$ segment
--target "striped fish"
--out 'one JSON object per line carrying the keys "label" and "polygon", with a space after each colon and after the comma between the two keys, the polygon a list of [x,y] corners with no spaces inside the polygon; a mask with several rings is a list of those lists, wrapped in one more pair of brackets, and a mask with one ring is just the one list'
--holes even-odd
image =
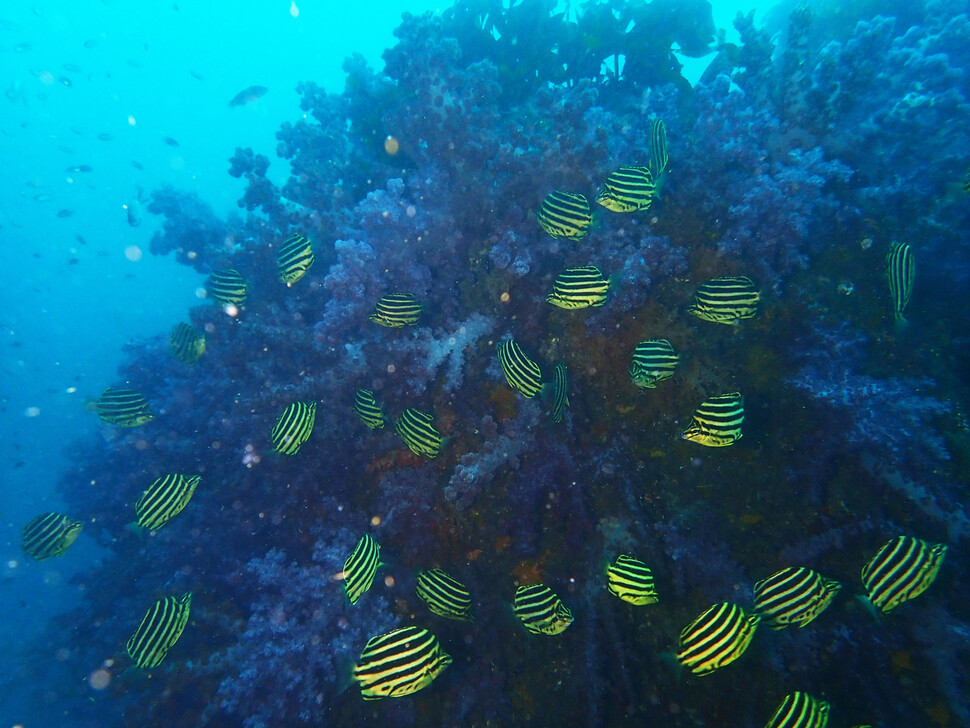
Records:
{"label": "striped fish", "polygon": [[298,281],[304,276],[314,261],[314,256],[310,242],[307,238],[299,234],[295,234],[281,244],[277,256],[280,279],[289,286]]}
{"label": "striped fish", "polygon": [[373,429],[385,427],[386,419],[380,406],[375,399],[373,391],[366,389],[358,389],[355,394],[353,409],[363,423],[369,428]]}
{"label": "striped fish", "polygon": [[563,632],[573,621],[572,613],[562,602],[559,597],[546,586],[540,584],[529,586],[519,586],[515,594],[513,608],[514,613],[520,620],[527,630],[535,634],[557,635]]}
{"label": "striped fish", "polygon": [[669,160],[666,127],[662,119],[655,117],[650,119],[649,126],[649,146],[650,156],[649,167],[654,180],[659,180],[665,171]]}
{"label": "striped fish", "polygon": [[910,246],[905,243],[893,242],[888,253],[886,261],[888,282],[893,303],[895,321],[905,323],[904,312],[910,300],[915,276],[915,260]]}
{"label": "striped fish", "polygon": [[499,361],[509,386],[519,391],[528,398],[532,398],[541,392],[543,387],[541,371],[537,363],[526,356],[522,349],[513,339],[500,342],[497,346]]}
{"label": "striped fish", "polygon": [[426,687],[451,664],[452,658],[442,650],[437,638],[425,629],[409,625],[372,638],[367,643],[353,672],[353,679],[359,684],[363,700],[374,700],[389,697],[403,697],[416,692]]}
{"label": "striped fish", "polygon": [[433,426],[433,416],[413,408],[406,408],[395,424],[395,430],[402,438],[407,446],[414,454],[434,458],[439,454],[442,444],[442,438],[438,430]]}
{"label": "striped fish", "polygon": [[185,508],[201,480],[201,476],[197,475],[187,477],[181,474],[166,474],[156,479],[142,495],[135,504],[137,519],[137,525],[150,531],[157,531]]}
{"label": "striped fish", "polygon": [[83,525],[80,521],[75,521],[67,516],[54,512],[47,512],[36,517],[22,528],[22,546],[25,552],[36,560],[40,561],[63,554],[74,542],[82,529]]}
{"label": "striped fish", "polygon": [[370,535],[364,534],[359,541],[351,555],[344,564],[342,573],[344,590],[351,604],[355,604],[364,593],[369,590],[373,583],[377,569],[380,565],[380,546]]}
{"label": "striped fish", "polygon": [[705,675],[738,659],[747,648],[754,634],[759,621],[759,616],[755,614],[746,614],[742,608],[734,604],[723,602],[710,607],[684,629],[680,634],[679,649],[676,656],[680,663],[697,675]]}
{"label": "striped fish", "polygon": [[383,296],[377,303],[374,310],[369,316],[369,320],[384,327],[395,328],[417,324],[421,316],[422,306],[412,293],[396,293]]}
{"label": "striped fish", "polygon": [[156,602],[147,612],[140,625],[127,643],[127,652],[138,667],[146,669],[157,667],[164,659],[171,648],[179,639],[188,621],[191,607],[192,593],[185,593],[179,598],[171,596]]}
{"label": "striped fish", "polygon": [[558,362],[554,370],[554,389],[552,413],[552,418],[555,423],[561,422],[563,418],[565,410],[569,405],[568,392],[568,379],[566,365],[562,362]]}
{"label": "striped fish", "polygon": [[786,696],[764,728],[826,728],[828,721],[829,703],[823,700],[818,699],[806,693],[797,691]]}
{"label": "striped fish", "polygon": [[731,445],[742,437],[741,427],[744,419],[743,398],[740,393],[735,392],[712,397],[704,401],[694,413],[690,424],[682,434],[682,438],[709,447],[722,447]]}
{"label": "striped fish", "polygon": [[595,199],[598,204],[614,212],[631,212],[649,209],[656,192],[654,177],[649,167],[641,166],[627,166],[619,168],[609,175],[602,188]]}
{"label": "striped fish", "polygon": [[606,302],[609,285],[608,281],[596,266],[589,265],[580,267],[565,269],[554,281],[552,292],[547,295],[546,301],[555,306],[562,309],[571,310],[602,306]]}
{"label": "striped fish", "polygon": [[841,587],[838,582],[825,578],[815,571],[804,567],[788,567],[754,584],[754,607],[769,628],[775,630],[782,629],[793,624],[803,627],[810,623],[831,604]]}
{"label": "striped fish", "polygon": [[205,351],[205,336],[202,331],[186,323],[179,323],[170,331],[169,344],[171,349],[177,358],[187,364],[192,364],[199,360]]}
{"label": "striped fish", "polygon": [[872,604],[882,612],[887,613],[904,602],[914,598],[927,589],[934,581],[948,549],[944,544],[926,542],[909,536],[899,536],[885,544],[862,569],[862,580]]}
{"label": "striped fish", "polygon": [[417,596],[424,601],[433,613],[446,618],[461,621],[472,621],[472,602],[470,594],[464,584],[449,575],[441,569],[435,568],[420,573],[417,578],[416,591]]}
{"label": "striped fish", "polygon": [[246,301],[248,293],[246,281],[236,269],[220,269],[212,272],[207,280],[205,287],[209,296],[222,306],[240,306]]}
{"label": "striped fish", "polygon": [[150,411],[146,399],[139,393],[131,389],[110,387],[102,393],[96,404],[98,414],[102,422],[123,427],[138,427],[154,419],[154,414]]}
{"label": "striped fish", "polygon": [[630,378],[637,386],[645,388],[655,388],[658,383],[672,377],[680,358],[675,352],[670,342],[665,339],[643,340],[636,345],[629,370]]}
{"label": "striped fish", "polygon": [[274,450],[284,455],[296,455],[304,444],[309,438],[314,427],[317,402],[298,402],[293,403],[286,407],[272,430],[270,435]]}
{"label": "striped fish", "polygon": [[655,588],[652,573],[645,563],[631,556],[620,554],[607,568],[607,584],[609,592],[622,600],[634,605],[640,606],[658,603],[659,598]]}
{"label": "striped fish", "polygon": [[538,222],[544,231],[555,239],[581,240],[588,232],[592,222],[592,216],[588,199],[583,194],[561,191],[555,191],[547,194],[535,215]]}
{"label": "striped fish", "polygon": [[730,325],[737,325],[741,319],[753,318],[757,313],[760,297],[760,291],[751,279],[746,276],[726,276],[712,279],[701,285],[695,294],[694,303],[688,307],[688,313],[703,320]]}

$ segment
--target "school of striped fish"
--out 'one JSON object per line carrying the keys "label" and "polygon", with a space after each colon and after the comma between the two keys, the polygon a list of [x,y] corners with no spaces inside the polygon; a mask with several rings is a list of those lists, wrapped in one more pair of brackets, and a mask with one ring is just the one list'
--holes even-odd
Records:
{"label": "school of striped fish", "polygon": [[[811,625],[837,599],[842,585],[804,565],[780,569],[754,584],[751,610],[728,600],[708,606],[678,634],[675,659],[696,676],[707,675],[743,657],[762,622],[771,630]],[[352,674],[364,700],[407,696],[430,685],[452,662],[436,636],[423,627],[410,626],[372,637],[363,648]],[[884,544],[861,569],[861,582],[871,606],[884,615],[923,593],[936,579],[948,547],[901,534]],[[666,129],[661,119],[649,120],[647,164],[618,166],[606,179],[592,200],[616,214],[647,211],[659,194],[669,164]],[[565,361],[556,363],[548,380],[539,363],[513,336],[497,342],[496,356],[507,385],[527,399],[550,393],[552,421],[561,424],[569,406],[569,383]],[[189,623],[192,593],[163,597],[149,608],[127,643],[127,651],[137,668],[158,668]],[[735,326],[758,315],[762,292],[747,275],[725,275],[699,284],[686,313],[703,321]],[[372,389],[359,388],[350,407],[365,427],[376,432],[391,422],[406,447],[417,457],[436,458],[447,441],[430,413],[409,406],[394,420],[387,418]],[[202,479],[201,474],[161,473],[134,503],[135,527],[153,533],[173,521],[187,508]],[[732,446],[742,437],[745,398],[738,392],[711,395],[697,406],[681,438],[710,448]],[[573,612],[549,585],[519,584],[511,598],[512,612],[528,634],[560,636],[575,620]],[[540,229],[555,239],[582,241],[595,222],[590,200],[584,193],[556,190],[547,194],[534,214]],[[474,621],[475,603],[466,584],[437,566],[417,573],[415,594],[433,616],[461,622]],[[565,312],[601,307],[608,304],[610,279],[592,264],[562,269],[545,300]],[[621,601],[637,607],[659,604],[660,598],[649,564],[630,554],[618,553],[603,571],[603,589]],[[22,549],[37,562],[64,554],[79,536],[84,522],[50,511],[39,515],[23,527]],[[681,357],[667,338],[642,339],[632,352],[628,373],[634,386],[650,390],[674,376]],[[268,436],[272,449],[282,456],[297,456],[313,434],[317,401],[293,401],[283,408]],[[363,534],[338,573],[347,601],[354,606],[372,587],[381,562],[381,547],[370,534]],[[126,385],[106,388],[94,406],[105,425],[135,429],[156,418],[145,396]],[[894,320],[903,324],[915,280],[914,255],[909,245],[895,241],[887,253],[886,272]],[[830,704],[804,692],[787,694],[767,724],[767,728],[825,728]],[[390,330],[418,325],[426,307],[410,292],[394,292],[377,299],[368,320]],[[277,246],[278,279],[290,288],[304,278],[315,261],[311,240],[296,232]],[[204,284],[208,296],[220,306],[237,309],[246,303],[251,287],[235,268],[216,268]],[[206,354],[206,332],[184,322],[172,329],[168,342],[173,355],[189,366]]]}

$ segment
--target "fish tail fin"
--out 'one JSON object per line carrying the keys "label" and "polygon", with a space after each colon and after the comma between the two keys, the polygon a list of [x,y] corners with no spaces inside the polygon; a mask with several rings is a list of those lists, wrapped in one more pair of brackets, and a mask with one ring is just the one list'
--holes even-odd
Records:
{"label": "fish tail fin", "polygon": [[356,662],[352,656],[346,652],[338,652],[334,657],[334,661],[338,694],[341,694],[353,685],[354,681],[354,671],[356,666]]}
{"label": "fish tail fin", "polygon": [[661,662],[673,675],[678,683],[681,682],[683,674],[683,665],[678,659],[675,653],[669,651],[658,654]]}

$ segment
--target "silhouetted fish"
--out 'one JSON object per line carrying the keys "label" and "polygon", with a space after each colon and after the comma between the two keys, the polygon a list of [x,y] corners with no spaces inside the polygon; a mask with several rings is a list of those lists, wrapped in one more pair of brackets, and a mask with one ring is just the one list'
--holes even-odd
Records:
{"label": "silhouetted fish", "polygon": [[230,107],[240,106],[255,102],[263,96],[269,90],[265,87],[257,85],[253,85],[244,89],[235,95],[229,103]]}
{"label": "silhouetted fish", "polygon": [[180,146],[177,140],[169,136],[167,136],[162,139],[166,145],[174,147],[178,147]]}
{"label": "silhouetted fish", "polygon": [[59,218],[66,218],[72,216],[74,213],[74,211],[70,209],[61,209],[55,214]]}

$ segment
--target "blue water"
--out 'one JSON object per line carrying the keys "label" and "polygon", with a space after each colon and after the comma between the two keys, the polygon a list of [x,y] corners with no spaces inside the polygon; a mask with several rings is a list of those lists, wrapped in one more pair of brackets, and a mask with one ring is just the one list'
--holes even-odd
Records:
{"label": "blue water", "polygon": [[[711,335],[691,329],[696,351],[686,357],[684,378],[703,391],[711,381],[750,384],[750,428],[736,457],[690,451],[688,456],[665,440],[647,441],[661,428],[680,431],[686,416],[664,389],[653,399],[664,404],[634,426],[622,418],[646,401],[642,392],[602,385],[604,362],[616,342],[632,336],[603,316],[588,326],[561,324],[549,338],[570,361],[570,375],[578,382],[567,436],[543,430],[538,408],[518,402],[515,417],[496,365],[479,363],[490,356],[492,342],[518,327],[536,342],[541,336],[525,305],[551,277],[549,245],[531,251],[514,230],[508,238],[487,237],[493,250],[472,255],[487,280],[447,287],[446,303],[420,335],[440,342],[433,370],[446,361],[434,383],[422,378],[423,371],[406,380],[401,361],[422,363],[423,348],[406,333],[385,347],[375,345],[373,327],[350,330],[347,356],[336,365],[319,352],[334,350],[320,298],[323,262],[314,270],[316,288],[294,288],[292,311],[276,300],[271,313],[240,317],[240,330],[251,324],[281,327],[275,315],[306,328],[294,354],[270,374],[244,368],[252,361],[270,368],[270,347],[249,349],[240,343],[218,386],[240,382],[236,402],[274,396],[322,374],[301,359],[310,340],[323,370],[348,389],[335,400],[345,402],[361,382],[384,384],[394,405],[420,405],[419,396],[453,415],[445,465],[416,468],[388,442],[388,432],[355,436],[353,443],[339,444],[331,460],[322,463],[320,489],[312,489],[298,511],[310,515],[296,523],[288,496],[278,495],[272,488],[290,488],[285,469],[267,452],[254,461],[239,441],[213,444],[208,454],[213,473],[224,469],[229,450],[241,491],[187,532],[168,531],[157,552],[166,554],[157,573],[144,552],[137,555],[142,582],[132,583],[147,594],[194,580],[192,588],[202,590],[205,574],[194,574],[192,557],[174,557],[176,539],[211,544],[220,518],[235,518],[224,561],[200,559],[201,567],[229,569],[256,584],[242,598],[202,594],[195,602],[196,625],[207,625],[180,643],[184,650],[150,678],[116,661],[124,652],[119,636],[137,616],[127,602],[124,618],[89,595],[122,579],[107,579],[98,570],[122,568],[117,555],[135,552],[129,531],[92,522],[63,557],[33,562],[21,549],[21,527],[38,513],[82,502],[86,487],[101,509],[108,500],[100,490],[125,479],[97,460],[101,452],[123,452],[128,435],[99,422],[92,402],[108,386],[123,383],[118,367],[151,361],[146,352],[162,349],[171,327],[205,302],[205,276],[172,257],[151,254],[150,242],[165,221],[147,210],[131,210],[164,185],[197,195],[221,220],[244,214],[238,204],[247,184],[226,173],[236,148],[251,148],[272,161],[266,178],[282,188],[290,176],[289,164],[276,156],[280,125],[304,120],[297,83],[311,81],[338,94],[344,88],[343,60],[357,52],[379,71],[383,52],[395,44],[402,13],[441,13],[447,5],[419,0],[367,4],[280,1],[122,3],[120,0],[92,0],[83,7],[69,0],[18,4],[0,9],[0,643],[7,647],[7,670],[0,677],[0,728],[130,724],[130,716],[160,715],[141,705],[133,712],[123,693],[130,687],[136,701],[158,688],[160,711],[172,709],[171,725],[240,725],[254,704],[249,725],[264,725],[268,701],[251,671],[261,664],[301,666],[294,675],[279,673],[266,680],[284,694],[290,681],[305,702],[314,696],[305,684],[338,659],[308,651],[316,638],[339,652],[340,661],[360,653],[359,635],[345,608],[327,612],[334,593],[331,562],[338,563],[364,515],[389,541],[386,592],[364,604],[372,624],[383,629],[408,618],[409,602],[394,590],[394,575],[412,585],[407,574],[427,565],[431,554],[467,555],[466,567],[494,603],[508,602],[507,583],[496,584],[514,566],[516,579],[528,580],[546,569],[570,589],[578,626],[549,651],[529,652],[503,642],[510,631],[501,607],[485,607],[481,624],[496,632],[464,632],[442,626],[443,640],[457,646],[449,693],[437,703],[428,694],[395,708],[361,712],[353,690],[338,694],[334,716],[363,716],[371,724],[462,725],[464,708],[483,726],[490,695],[502,695],[502,708],[496,708],[497,725],[514,716],[535,725],[575,724],[542,711],[557,704],[591,706],[581,725],[597,725],[597,715],[641,717],[653,707],[677,725],[730,725],[738,704],[751,716],[751,697],[738,690],[744,679],[719,684],[717,677],[683,686],[654,655],[670,649],[671,641],[659,635],[697,613],[699,601],[746,590],[762,565],[782,566],[786,545],[792,554],[823,555],[843,580],[858,573],[860,554],[895,534],[894,528],[951,543],[951,576],[941,576],[940,599],[915,616],[911,633],[896,629],[880,645],[878,656],[892,656],[877,666],[860,658],[856,665],[880,671],[871,695],[841,695],[840,715],[897,714],[870,704],[889,699],[896,680],[918,694],[920,679],[929,681],[930,694],[952,696],[967,684],[965,670],[947,678],[915,673],[913,664],[966,665],[966,590],[953,582],[964,566],[966,418],[961,414],[966,375],[952,374],[967,363],[959,310],[945,311],[933,290],[952,290],[965,302],[965,230],[962,247],[940,244],[951,237],[912,240],[938,252],[941,265],[920,257],[921,288],[913,296],[914,323],[905,333],[885,321],[882,247],[894,238],[894,218],[878,202],[895,211],[895,174],[849,185],[835,166],[824,166],[859,151],[830,145],[815,163],[802,156],[757,188],[754,175],[737,183],[755,188],[730,214],[752,219],[747,229],[739,223],[730,229],[749,243],[719,241],[718,253],[704,252],[690,262],[712,271],[722,259],[784,273],[764,283],[772,331],[792,336],[789,348],[797,351],[810,324],[788,323],[802,314],[815,327],[809,337],[821,348],[783,363],[772,348],[749,333],[757,324]],[[638,273],[655,264],[643,289],[628,281],[616,293],[627,326],[656,325],[677,318],[676,287],[697,284],[697,268],[689,271],[679,250],[657,251],[670,241],[701,246],[705,237],[691,238],[707,210],[678,208],[677,190],[699,199],[704,179],[673,178],[674,192],[637,234],[654,241],[637,268],[636,254],[610,252]],[[602,610],[595,627],[582,626],[584,606],[595,615],[591,595],[601,541],[607,549],[626,547],[634,536],[665,545],[670,566],[658,581],[681,599],[664,595],[660,605],[674,609],[653,621]],[[796,634],[785,647],[760,647],[746,663],[762,686],[774,670],[788,683],[828,684],[804,666],[814,658],[826,659],[826,676],[842,674],[832,665],[847,649],[871,638],[876,625],[852,599],[861,589],[845,585],[831,640],[822,646]],[[409,186],[385,179],[367,180],[366,189],[375,191],[359,207],[348,206],[347,227],[354,231],[324,230],[314,243],[370,235],[381,241],[377,212],[393,212],[389,225],[439,227],[433,195],[421,192],[438,188],[444,199],[459,181],[411,175]],[[477,508],[440,518],[427,515],[443,503],[409,498],[435,478],[450,488],[459,478],[443,471],[464,455],[479,456],[483,436],[503,444],[505,460],[483,490]],[[842,221],[841,212],[822,211],[822,190],[864,210],[839,233],[838,243],[810,249],[817,267],[803,268],[792,231],[814,214]],[[899,213],[911,223],[924,211],[940,230],[966,217],[946,216],[964,203],[956,189],[968,167],[968,159],[949,158],[917,200],[934,200],[940,207]],[[712,13],[721,41],[738,42],[732,22],[738,11],[756,10],[772,32],[783,28],[792,3],[717,2]],[[211,444],[197,429],[209,409],[182,373],[163,383],[166,395],[196,404],[185,440]],[[908,695],[899,713],[929,719],[927,725],[955,726],[967,708],[942,702],[918,705]],[[206,663],[209,637],[218,658],[252,668],[236,690]],[[716,146],[721,127],[697,131],[687,142],[682,118],[679,137],[672,146],[699,155]],[[836,27],[844,13],[870,19],[878,10],[870,2],[844,7],[817,1],[812,7]],[[354,488],[340,481],[344,457],[360,479],[380,480],[381,494],[362,503]],[[850,414],[816,438],[810,432],[814,407],[842,407]],[[736,509],[747,474],[770,470],[773,487]],[[543,183],[591,185],[592,171],[558,169],[556,159]],[[792,259],[764,257],[754,241],[765,231],[777,234],[779,250],[790,242]],[[548,502],[525,494],[517,502],[516,473],[533,482],[552,481]],[[684,78],[696,86],[715,53],[698,58],[681,57]],[[760,139],[719,172],[728,179],[761,153]],[[298,615],[322,615],[284,630],[272,609],[278,602]],[[176,441],[175,426],[159,432],[157,453],[151,443],[133,449],[157,455]],[[643,114],[661,107],[674,115],[672,97],[644,94]],[[442,217],[474,209],[474,200],[441,200]],[[811,472],[811,450],[818,440],[827,457],[823,476]],[[783,308],[796,291],[819,299],[793,313]],[[435,255],[479,243],[468,238],[436,242]],[[266,93],[237,106],[229,101],[249,86],[265,86]],[[634,527],[624,513],[660,513],[661,501],[667,515]],[[57,616],[76,613],[94,621],[72,632]],[[383,273],[399,273],[412,262],[397,249]],[[579,666],[595,664],[597,679],[576,688]],[[352,355],[357,344],[379,372],[365,375],[353,368],[366,357]],[[886,446],[887,462],[874,464],[867,451],[873,442]],[[564,341],[594,340],[595,353],[570,351]],[[628,638],[652,649],[634,652],[608,651]],[[376,261],[361,263],[344,252],[358,270],[383,269],[380,249]],[[494,303],[498,290],[512,290],[515,309]],[[905,98],[924,115],[936,105],[919,106],[921,87]],[[785,129],[771,138],[780,149],[798,134]],[[473,458],[466,472],[489,470],[487,456]],[[197,318],[218,327],[226,323],[209,308]],[[771,366],[782,366],[785,387],[783,403],[771,398],[783,389]],[[431,287],[434,266],[409,280]],[[533,439],[542,440],[539,463],[527,459]],[[209,700],[213,714],[197,707],[192,687]],[[784,404],[799,391],[797,412],[789,419]],[[512,666],[483,655],[489,646],[501,657],[519,660]],[[105,643],[78,645],[77,634],[105,638]],[[901,135],[914,134],[911,119],[901,111]],[[474,314],[453,304],[470,300],[485,311]],[[539,546],[547,529],[561,550]],[[470,541],[450,530],[463,517]],[[476,697],[464,697],[455,684],[467,681]],[[582,641],[593,635],[604,642],[600,652]],[[781,687],[765,689],[763,703],[781,695]],[[500,134],[512,134],[512,120],[501,118]],[[231,409],[233,391],[212,407]],[[739,341],[760,354],[736,355]],[[673,159],[674,170],[703,162]],[[388,166],[410,164],[408,150]],[[710,506],[723,519],[695,515]],[[329,267],[337,254],[317,248]],[[292,479],[306,478],[307,470],[293,466]],[[185,700],[172,699],[167,690],[185,690]],[[738,372],[719,380],[728,361]],[[620,248],[630,231],[616,226]],[[793,495],[786,503],[782,484],[792,484]],[[548,512],[569,512],[550,525]],[[596,556],[571,562],[564,553]],[[947,371],[950,390],[936,389]],[[581,497],[563,484],[588,488]],[[300,221],[321,220],[304,209]],[[739,122],[763,130],[763,120]],[[506,211],[493,206],[488,214],[501,218]],[[111,690],[98,675],[114,675]],[[800,517],[816,529],[802,533]],[[402,392],[414,392],[415,402],[405,401]],[[238,421],[256,412],[233,412]],[[415,129],[425,129],[423,118],[413,120]],[[328,418],[337,405],[325,400]],[[325,718],[301,716],[310,725]],[[708,534],[705,523],[724,529]],[[515,200],[524,211],[532,200]],[[340,310],[329,324],[340,327]],[[569,540],[575,516],[576,542]]]}

